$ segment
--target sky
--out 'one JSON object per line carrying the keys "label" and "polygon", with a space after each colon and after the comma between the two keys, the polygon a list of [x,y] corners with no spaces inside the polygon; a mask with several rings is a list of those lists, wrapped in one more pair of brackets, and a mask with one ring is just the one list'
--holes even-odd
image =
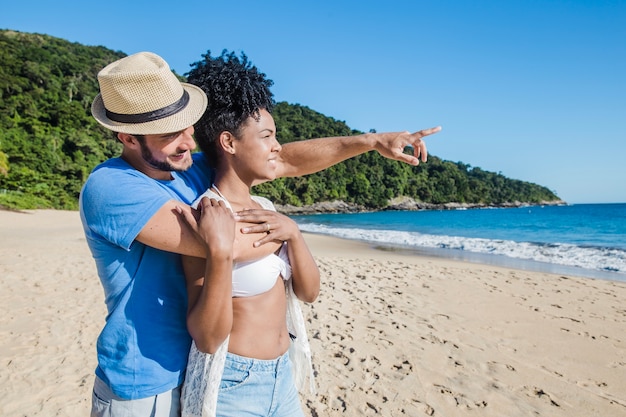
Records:
{"label": "sky", "polygon": [[426,139],[429,153],[445,160],[464,163],[513,178],[546,186],[569,204],[626,202],[626,0],[308,0],[224,1],[209,0],[177,2],[153,0],[95,2],[62,0],[0,0],[0,29],[45,34],[88,45],[105,47],[128,54],[149,50],[162,56],[178,74],[184,74],[209,51],[214,57],[225,50],[243,53],[274,82],[272,89],[276,100],[303,105],[361,131],[414,131],[441,125],[443,131]]}

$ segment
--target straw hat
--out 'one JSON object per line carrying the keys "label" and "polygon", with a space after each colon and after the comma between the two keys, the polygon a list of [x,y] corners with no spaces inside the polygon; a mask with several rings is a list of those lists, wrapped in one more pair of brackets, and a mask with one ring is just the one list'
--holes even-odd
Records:
{"label": "straw hat", "polygon": [[207,106],[207,96],[199,87],[186,83],[181,83],[171,71],[168,64],[158,55],[148,52],[141,52],[123,58],[108,65],[98,73],[100,92],[93,101],[91,110],[94,118],[103,126],[113,131],[137,135],[170,133],[183,130],[191,126],[200,119]]}

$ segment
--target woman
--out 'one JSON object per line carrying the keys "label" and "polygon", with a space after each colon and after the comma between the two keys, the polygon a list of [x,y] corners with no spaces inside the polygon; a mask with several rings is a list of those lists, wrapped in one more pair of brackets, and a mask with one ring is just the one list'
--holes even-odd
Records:
{"label": "woman", "polygon": [[[187,323],[194,342],[190,354],[183,394],[183,415],[213,415],[226,416],[303,416],[296,386],[304,386],[305,371],[311,371],[310,350],[298,301],[311,302],[318,296],[320,285],[319,270],[296,223],[286,216],[277,213],[269,199],[251,195],[251,186],[274,179],[281,146],[276,139],[276,128],[271,113],[273,103],[269,80],[248,63],[244,54],[241,59],[223,53],[220,58],[213,59],[209,56],[192,71],[190,81],[201,87],[209,96],[209,107],[196,127],[196,138],[201,148],[216,168],[213,186],[199,199],[202,209],[230,210],[234,213],[246,211],[239,219],[244,229],[247,217],[263,220],[267,225],[267,234],[261,243],[254,234],[244,234],[239,231],[225,232],[224,245],[231,253],[238,245],[273,246],[274,253],[255,261],[232,264],[232,271],[224,270],[222,274],[208,273],[212,265],[206,265],[204,259],[187,257],[183,260],[187,281],[189,302]],[[299,369],[292,375],[292,357]],[[309,380],[312,388],[312,376],[309,372]]]}

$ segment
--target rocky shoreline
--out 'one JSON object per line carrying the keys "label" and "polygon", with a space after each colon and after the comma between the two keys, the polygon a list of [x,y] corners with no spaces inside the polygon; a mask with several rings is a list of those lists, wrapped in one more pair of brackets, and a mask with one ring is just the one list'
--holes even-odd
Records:
{"label": "rocky shoreline", "polygon": [[334,213],[355,213],[377,211],[392,211],[390,210],[405,211],[434,210],[453,210],[466,209],[489,208],[514,208],[528,206],[554,206],[567,205],[567,202],[561,200],[549,201],[544,201],[537,203],[531,203],[515,201],[496,204],[474,203],[459,203],[453,202],[441,204],[426,203],[417,201],[406,197],[400,197],[394,199],[389,202],[388,206],[379,210],[374,210],[355,204],[353,204],[338,200],[334,201],[321,202],[306,206],[280,205],[276,205],[277,211],[287,215],[327,214]]}

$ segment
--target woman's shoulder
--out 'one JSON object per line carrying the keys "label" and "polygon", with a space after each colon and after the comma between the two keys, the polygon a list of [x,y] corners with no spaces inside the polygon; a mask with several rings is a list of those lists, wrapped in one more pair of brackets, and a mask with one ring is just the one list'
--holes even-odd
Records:
{"label": "woman's shoulder", "polygon": [[253,194],[252,199],[262,206],[264,209],[276,211],[274,204],[268,199],[264,197],[254,195]]}

